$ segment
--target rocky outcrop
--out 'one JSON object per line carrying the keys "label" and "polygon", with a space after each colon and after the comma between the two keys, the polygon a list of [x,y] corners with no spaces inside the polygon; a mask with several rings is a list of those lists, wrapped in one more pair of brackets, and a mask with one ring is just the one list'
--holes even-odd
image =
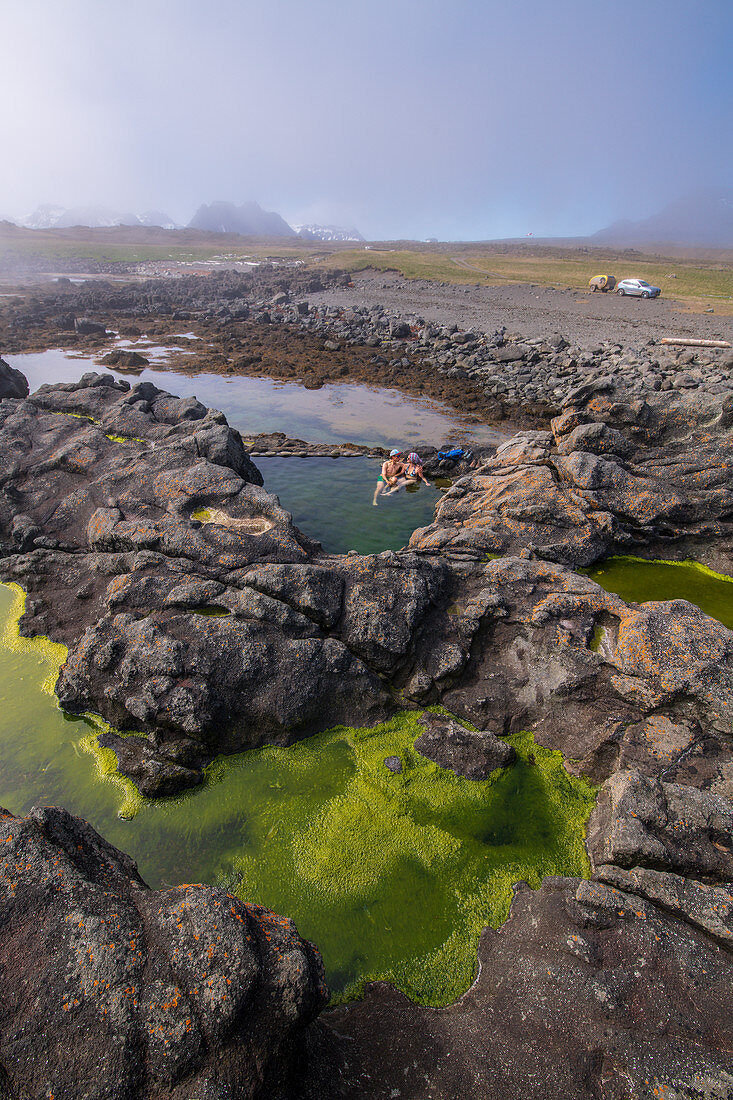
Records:
{"label": "rocky outcrop", "polygon": [[[563,566],[515,557],[487,563],[463,552],[473,531],[510,522],[480,498],[474,510],[475,526],[452,527],[444,557],[427,551],[433,539],[423,533],[415,538],[422,552],[331,558],[299,533],[275,499],[259,487],[260,475],[221,414],[142,383],[132,387],[103,375],[87,375],[77,384],[43,388],[25,401],[1,405],[3,577],[19,580],[29,593],[22,629],[66,642],[70,650],[56,689],[67,710],[100,712],[115,729],[145,731],[148,740],[105,735],[124,771],[152,796],[195,783],[211,755],[266,743],[282,744],[337,723],[363,725],[383,719],[398,707],[439,703],[497,737],[525,727],[575,761],[576,769],[601,781],[622,765],[674,777],[678,759],[721,779],[728,756],[720,738],[730,722],[732,642],[729,632],[683,601],[635,609]],[[512,444],[535,461],[536,439]]]}
{"label": "rocky outcrop", "polygon": [[27,396],[29,392],[28,382],[22,372],[9,366],[4,360],[0,359],[0,401],[4,398],[23,398]]}
{"label": "rocky outcrop", "polygon": [[631,403],[619,399],[611,380],[583,387],[570,397],[563,413],[552,421],[552,431],[521,432],[498,448],[495,456],[452,486],[440,503],[434,524],[414,533],[410,546],[421,551],[469,555],[535,552],[545,558],[574,565],[588,565],[609,553],[633,553],[656,558],[697,558],[726,573],[733,573],[733,527],[730,504],[733,445],[724,410],[714,397],[639,400]]}
{"label": "rocky outcrop", "polygon": [[[103,740],[144,793],[161,795],[195,783],[212,755],[268,741],[280,745],[332,724],[369,725],[401,708],[441,704],[482,732],[430,715],[417,746],[432,759],[473,779],[511,762],[505,734],[530,727],[541,744],[562,751],[569,769],[603,786],[587,834],[593,880],[549,878],[536,894],[519,886],[507,925],[482,937],[477,982],[458,1003],[442,1011],[419,1007],[378,983],[359,1004],[341,1007],[309,1029],[309,1062],[288,1097],[437,1098],[527,1095],[531,1089],[551,1098],[634,1100],[661,1095],[730,1096],[730,915],[733,910],[733,633],[683,600],[629,606],[568,566],[621,544],[624,530],[649,551],[666,539],[679,556],[709,529],[719,556],[726,547],[727,436],[715,403],[629,406],[602,392],[581,392],[549,433],[523,434],[450,491],[434,527],[416,535],[412,551],[333,557],[305,538],[267,492],[239,437],[219,413],[155,389],[89,374],[78,384],[43,388],[29,399],[0,402],[0,571],[28,589],[23,631],[46,633],[70,646],[56,690],[67,709],[100,711],[118,729],[139,729],[147,736],[125,738],[110,730]],[[170,1037],[162,1053],[150,1046],[173,1003],[167,988],[145,995],[153,1036],[142,1040],[134,1012],[117,1046],[139,1058],[129,1097],[146,1082],[150,1094],[229,1096],[283,1087],[294,1056],[262,1023],[209,1036],[209,1017],[196,1016],[199,1038]],[[104,883],[118,921],[130,889],[138,915],[129,940],[166,959],[161,921],[183,897],[195,911],[203,894],[149,895],[142,884],[122,887],[114,875]],[[558,472],[600,462],[614,467],[610,480],[585,491]],[[181,1004],[191,998],[188,971],[172,950],[164,968]],[[274,1066],[249,1079],[231,1044],[262,1066],[251,1045],[262,1038]],[[254,1011],[259,998],[245,959],[231,984],[242,987],[241,1012]],[[18,898],[36,873],[25,848],[9,865]],[[78,1033],[92,1010],[86,986],[70,1011]],[[276,1021],[293,999],[281,982],[270,1013]],[[12,948],[45,957],[26,929]],[[40,1070],[28,1053],[22,1062],[32,1096]],[[522,554],[487,561],[493,539]],[[86,836],[63,849],[81,864],[90,841]],[[221,1043],[226,1070],[200,1069]],[[210,914],[227,894],[209,890],[204,903]],[[76,896],[59,896],[59,913],[75,912]],[[320,1003],[317,996],[297,1016],[296,1031]],[[8,1016],[11,1041],[25,1041]],[[259,912],[244,906],[251,931]]]}
{"label": "rocky outcrop", "polygon": [[303,1030],[327,1001],[321,959],[313,946],[300,938],[292,922],[258,906],[247,905],[222,889],[196,885],[152,892],[141,879],[134,862],[104,841],[89,825],[62,810],[42,808],[21,819],[0,810],[0,964],[4,978],[0,1006],[0,1072],[4,1096],[104,1097],[131,1100],[163,1096],[176,1100],[197,1096],[223,1100],[236,1096],[258,1100],[288,1097],[300,1059]]}

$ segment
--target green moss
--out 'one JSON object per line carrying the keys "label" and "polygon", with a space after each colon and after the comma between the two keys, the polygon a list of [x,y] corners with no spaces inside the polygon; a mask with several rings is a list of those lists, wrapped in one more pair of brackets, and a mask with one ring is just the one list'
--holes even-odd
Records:
{"label": "green moss", "polygon": [[624,600],[638,603],[679,599],[687,600],[729,628],[733,630],[733,578],[716,572],[695,561],[652,561],[630,556],[609,558],[591,570],[581,570],[605,589],[618,595]]}
{"label": "green moss", "polygon": [[39,689],[45,695],[54,697],[54,690],[60,666],[66,658],[68,652],[66,647],[45,637],[24,638],[20,635],[19,622],[25,610],[26,593],[16,582],[3,586],[11,593],[8,610],[0,631],[0,651],[19,656],[21,660],[25,657],[29,657],[35,666],[39,675]]}
{"label": "green moss", "polygon": [[[537,746],[529,732],[511,738],[518,755],[517,765],[482,782],[467,781],[423,758],[413,746],[423,728],[412,711],[374,729],[335,728],[284,751],[270,748],[249,755],[266,771],[272,791],[291,791],[287,805],[278,797],[267,813],[248,820],[249,843],[235,860],[227,884],[247,900],[267,898],[267,905],[294,916],[301,932],[319,944],[337,1000],[357,996],[366,980],[389,980],[420,1003],[446,1004],[472,984],[479,934],[485,925],[499,926],[508,915],[512,884],[522,879],[537,888],[546,874],[588,874],[583,830],[594,801],[594,789],[565,772],[561,755]],[[400,755],[404,771],[396,776],[383,763],[389,755]],[[212,766],[210,783],[227,774],[227,760]],[[329,777],[330,795],[319,780],[319,772]]]}
{"label": "green moss", "polygon": [[208,605],[190,609],[195,614],[207,617],[223,617],[231,615],[231,611],[225,607],[217,605]]}
{"label": "green moss", "polygon": [[127,820],[133,819],[141,809],[144,800],[134,783],[129,779],[119,773],[117,766],[117,757],[112,749],[99,744],[100,725],[109,728],[99,718],[91,731],[80,739],[78,743],[81,750],[87,753],[93,758],[98,778],[104,782],[111,784],[123,796],[118,811],[118,817]]}
{"label": "green moss", "polygon": [[129,437],[118,435],[104,433],[106,434],[106,438],[113,442],[128,443],[134,442],[141,443],[146,441],[136,437]]}
{"label": "green moss", "polygon": [[[80,752],[88,753],[93,759],[98,777],[113,786],[118,798],[121,791],[123,798],[118,811],[121,817],[133,817],[142,804],[142,799],[134,784],[117,772],[117,760],[113,751],[98,744],[97,738],[108,726],[99,716],[88,714],[73,717],[64,715],[58,706],[54,691],[60,667],[69,652],[63,644],[53,642],[46,637],[25,638],[19,634],[19,620],[24,611],[26,594],[19,585],[13,583],[0,587],[11,594],[0,632],[0,682],[6,712],[16,713],[19,698],[18,687],[23,683],[23,693],[36,688],[39,694],[48,698],[49,708],[59,716],[55,724],[66,734],[70,723],[78,724],[81,736],[73,742],[76,758]],[[45,773],[50,761],[42,767]]]}
{"label": "green moss", "polygon": [[[593,788],[565,772],[560,754],[537,746],[528,732],[514,736],[518,764],[481,782],[467,781],[423,758],[413,746],[423,728],[412,711],[373,729],[334,728],[285,749],[270,747],[216,760],[208,769],[203,786],[175,798],[149,803],[116,770],[115,754],[97,743],[102,720],[65,716],[56,703],[52,688],[67,650],[44,639],[19,639],[16,625],[25,600],[21,589],[0,585],[0,803],[21,814],[35,804],[61,805],[87,819],[106,838],[137,860],[142,875],[154,888],[196,881],[224,884],[244,898],[293,917],[301,933],[319,945],[336,1000],[356,996],[367,979],[389,979],[416,1001],[444,1005],[464,991],[473,979],[479,933],[486,924],[499,925],[507,916],[513,882],[523,879],[536,888],[547,874],[588,874],[583,832],[594,798]],[[395,776],[384,764],[385,757],[396,755],[402,760],[403,773]]]}
{"label": "green moss", "polygon": [[212,510],[204,507],[197,510],[191,513],[191,518],[202,523],[208,523],[212,522]]}
{"label": "green moss", "polygon": [[[105,437],[111,441],[115,442],[126,443],[131,442],[144,443],[145,441],[136,437],[128,437],[120,435],[105,433]],[[61,412],[60,414],[78,419],[82,419],[88,422],[99,426],[102,422],[88,415],[71,412]]]}

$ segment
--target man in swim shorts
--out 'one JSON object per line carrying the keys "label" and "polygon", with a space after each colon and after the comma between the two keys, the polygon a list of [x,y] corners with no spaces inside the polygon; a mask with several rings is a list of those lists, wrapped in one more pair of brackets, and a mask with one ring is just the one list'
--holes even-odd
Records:
{"label": "man in swim shorts", "polygon": [[404,464],[400,456],[401,452],[396,449],[391,450],[389,458],[382,465],[381,470],[374,493],[373,502],[373,506],[378,506],[378,497],[387,486],[395,487],[398,479],[403,472]]}

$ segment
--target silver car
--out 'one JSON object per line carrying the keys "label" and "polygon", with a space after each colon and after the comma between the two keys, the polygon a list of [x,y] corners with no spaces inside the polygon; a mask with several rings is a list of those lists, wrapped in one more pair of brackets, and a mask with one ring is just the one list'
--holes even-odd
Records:
{"label": "silver car", "polygon": [[652,286],[643,279],[630,278],[622,280],[617,284],[616,293],[620,295],[637,296],[644,298],[653,298],[658,297],[661,293],[660,288]]}

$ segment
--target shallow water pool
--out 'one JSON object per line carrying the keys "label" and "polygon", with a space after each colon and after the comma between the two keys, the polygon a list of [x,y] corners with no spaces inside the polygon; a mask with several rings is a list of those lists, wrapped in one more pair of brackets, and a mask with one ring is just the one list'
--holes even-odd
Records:
{"label": "shallow water pool", "polygon": [[[497,442],[505,436],[493,430],[474,426],[467,438],[460,422],[429,402],[419,403],[391,391],[356,385],[339,385],[312,392],[299,385],[258,378],[228,378],[212,375],[189,376],[147,369],[139,377],[182,396],[196,395],[203,403],[221,409],[246,438],[261,431],[278,431],[314,442],[363,442],[370,445],[418,445],[416,432],[421,428],[438,433],[432,437],[440,441],[480,440]],[[343,553],[353,549],[363,554],[404,547],[415,529],[430,524],[441,492],[432,486],[380,497],[376,509],[371,504],[380,464],[380,460],[311,458],[303,459],[256,458],[255,463],[263,474],[266,489],[278,495],[284,508],[291,512],[297,526],[331,553]],[[9,363],[25,373],[32,391],[44,383],[77,381],[86,370],[101,370],[90,359],[71,358],[58,349],[34,355],[8,356]],[[133,384],[138,376],[127,376]]]}
{"label": "shallow water pool", "polygon": [[32,392],[44,383],[77,381],[84,372],[92,370],[110,373],[129,382],[150,381],[160,388],[181,397],[196,396],[204,405],[224,411],[230,424],[247,437],[251,434],[279,431],[308,442],[361,443],[365,445],[419,449],[420,442],[436,445],[496,443],[508,438],[509,430],[499,431],[454,413],[446,406],[432,400],[405,396],[396,390],[351,383],[333,383],[312,391],[297,383],[287,383],[269,379],[199,373],[195,375],[145,368],[138,374],[122,373],[95,363],[93,358],[73,357],[61,350],[55,349],[43,353],[6,356],[6,361],[26,375]]}
{"label": "shallow water pool", "polygon": [[706,614],[733,630],[733,578],[719,574],[696,562],[649,561],[633,557],[614,557],[606,560],[593,569],[583,571],[605,589],[618,595],[627,602],[637,603],[683,599],[698,606]]}
{"label": "shallow water pool", "polygon": [[396,550],[406,546],[414,529],[431,524],[441,492],[434,485],[406,488],[387,496],[379,495],[377,508],[371,503],[382,462],[363,458],[256,458],[255,462],[263,475],[266,489],[278,496],[283,507],[291,513],[297,528],[321,543],[328,553],[346,553],[352,549],[364,554],[375,553],[388,549]]}
{"label": "shallow water pool", "polygon": [[[507,916],[512,883],[522,878],[537,887],[544,875],[588,873],[583,834],[594,796],[590,786],[567,775],[560,754],[537,747],[527,733],[513,739],[520,759],[516,766],[481,783],[465,780],[419,756],[412,744],[422,728],[411,713],[374,729],[333,729],[286,749],[266,748],[213,762],[203,788],[155,804],[141,800],[130,784],[106,774],[112,753],[95,749],[98,725],[63,715],[51,693],[65,649],[41,639],[19,640],[16,623],[24,602],[18,588],[0,585],[0,804],[20,815],[36,804],[60,805],[83,817],[113,843],[136,858],[143,876],[153,887],[199,881],[222,884],[244,897],[293,917],[301,933],[319,945],[332,991],[340,997],[356,994],[366,979],[388,979],[416,1000],[440,1005],[456,998],[473,980],[479,931],[487,924],[497,925]],[[385,767],[384,757],[400,755],[404,772],[396,776]],[[130,821],[119,818],[119,809],[134,815]]]}

